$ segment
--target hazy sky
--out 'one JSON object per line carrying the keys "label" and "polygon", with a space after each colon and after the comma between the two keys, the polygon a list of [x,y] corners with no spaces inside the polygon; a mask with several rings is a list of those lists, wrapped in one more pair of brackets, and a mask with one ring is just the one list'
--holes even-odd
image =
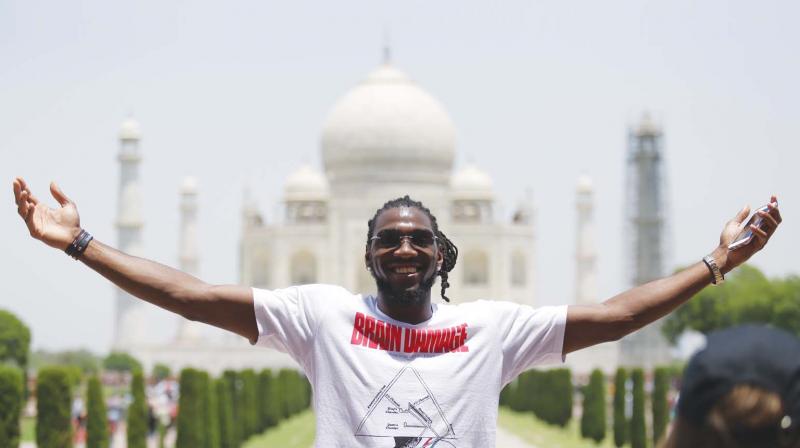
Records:
{"label": "hazy sky", "polygon": [[[183,175],[199,178],[201,277],[210,282],[236,282],[242,190],[249,183],[269,221],[276,217],[285,177],[305,160],[319,167],[320,126],[334,102],[378,64],[384,33],[389,30],[394,63],[444,104],[458,128],[457,165],[472,159],[494,178],[501,214],[506,218],[527,187],[532,189],[537,211],[537,299],[541,304],[570,303],[574,296],[574,195],[576,179],[583,172],[595,179],[600,297],[608,297],[624,288],[623,217],[624,156],[627,127],[645,110],[650,110],[664,126],[671,229],[670,266],[692,263],[713,249],[723,224],[746,202],[757,207],[777,192],[786,224],[753,263],[774,277],[798,272],[796,253],[800,240],[794,218],[800,205],[799,161],[800,81],[798,3],[786,1],[627,1],[605,2],[522,1],[490,2],[445,1],[231,2],[0,1],[0,178],[8,198],[0,219],[0,307],[12,310],[32,327],[34,348],[108,350],[112,333],[113,293],[109,283],[69,257],[30,239],[12,202],[12,177],[24,176],[41,199],[48,196],[47,183],[55,179],[78,204],[83,226],[104,242],[116,243],[118,125],[131,113],[141,122],[145,253],[173,266],[177,260],[178,190]],[[173,333],[172,317],[154,312],[157,337],[165,338]]]}

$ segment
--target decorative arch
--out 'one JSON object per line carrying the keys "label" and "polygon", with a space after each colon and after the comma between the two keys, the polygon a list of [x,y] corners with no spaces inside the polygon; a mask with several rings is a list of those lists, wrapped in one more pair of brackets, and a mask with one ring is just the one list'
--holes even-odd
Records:
{"label": "decorative arch", "polygon": [[306,251],[301,251],[292,255],[290,259],[290,284],[295,285],[311,284],[318,282],[316,258],[313,253]]}
{"label": "decorative arch", "polygon": [[489,280],[489,258],[485,251],[477,250],[473,250],[468,252],[464,256],[464,269],[463,273],[464,277],[464,284],[471,286],[483,286],[488,284]]}

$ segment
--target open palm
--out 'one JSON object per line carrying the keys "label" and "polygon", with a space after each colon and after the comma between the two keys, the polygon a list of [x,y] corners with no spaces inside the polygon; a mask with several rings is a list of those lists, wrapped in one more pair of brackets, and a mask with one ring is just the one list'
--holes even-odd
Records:
{"label": "open palm", "polygon": [[26,223],[31,236],[53,247],[64,250],[73,241],[80,231],[80,220],[76,205],[65,195],[55,183],[50,184],[51,193],[61,206],[54,209],[39,201],[31,192],[23,178],[16,178],[13,183],[14,194],[19,214]]}

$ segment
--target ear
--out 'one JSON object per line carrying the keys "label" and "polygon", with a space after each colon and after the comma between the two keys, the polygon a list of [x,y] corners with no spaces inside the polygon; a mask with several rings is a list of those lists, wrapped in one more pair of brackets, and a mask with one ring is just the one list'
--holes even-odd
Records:
{"label": "ear", "polygon": [[443,265],[444,256],[441,248],[440,246],[439,248],[437,244],[437,252],[436,258],[437,268],[437,272],[440,271]]}
{"label": "ear", "polygon": [[364,259],[365,257],[365,266],[369,271],[370,267],[371,269],[372,263],[369,251],[366,251],[365,254]]}

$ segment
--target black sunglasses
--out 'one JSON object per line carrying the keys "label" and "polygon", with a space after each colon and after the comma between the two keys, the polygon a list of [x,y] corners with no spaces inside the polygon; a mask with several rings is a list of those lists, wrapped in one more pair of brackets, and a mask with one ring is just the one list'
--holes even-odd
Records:
{"label": "black sunglasses", "polygon": [[404,233],[396,229],[387,229],[379,232],[374,236],[370,240],[375,242],[378,247],[385,249],[398,248],[404,239],[408,239],[411,245],[417,248],[426,249],[432,246],[437,238],[431,231],[418,229],[408,233]]}

